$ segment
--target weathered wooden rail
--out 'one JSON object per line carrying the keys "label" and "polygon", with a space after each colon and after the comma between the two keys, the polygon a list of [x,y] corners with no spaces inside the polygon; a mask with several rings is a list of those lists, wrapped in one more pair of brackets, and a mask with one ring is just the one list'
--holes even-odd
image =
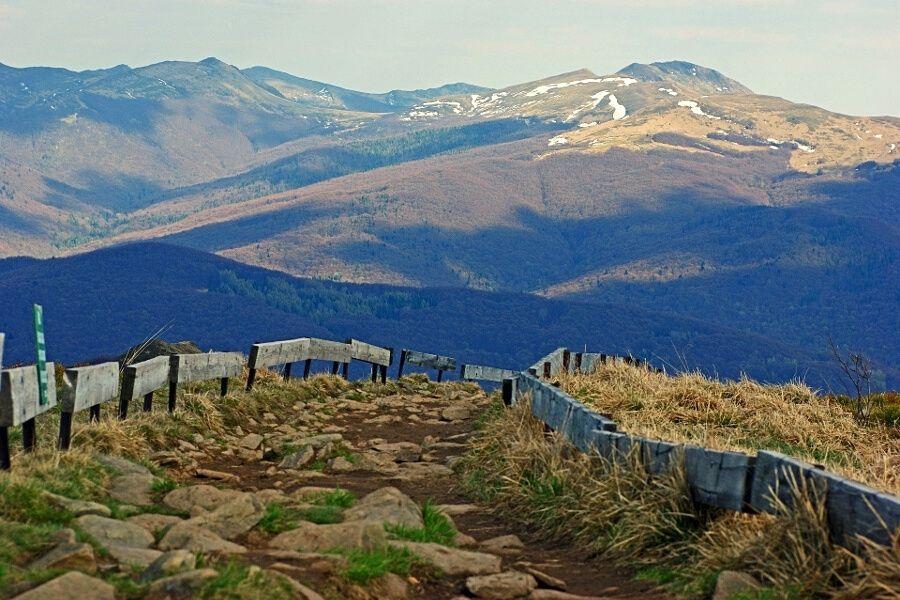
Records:
{"label": "weathered wooden rail", "polygon": [[776,513],[776,498],[787,507],[792,503],[792,490],[799,485],[818,490],[824,501],[831,532],[836,542],[852,547],[861,535],[881,544],[889,545],[895,532],[900,528],[900,498],[868,487],[813,465],[776,452],[760,451],[754,456],[739,452],[714,450],[690,444],[678,444],[620,432],[612,420],[593,411],[565,392],[539,377],[549,378],[562,371],[591,369],[596,363],[617,360],[651,367],[639,361],[589,353],[572,353],[563,347],[544,357],[523,372],[504,380],[503,395],[507,404],[528,398],[533,416],[563,436],[583,452],[597,454],[611,461],[619,461],[637,455],[648,473],[658,475],[674,467],[683,467],[692,500],[698,504],[747,513]]}
{"label": "weathered wooden rail", "polygon": [[[597,413],[545,379],[567,370],[591,371],[595,365],[617,360],[653,369],[640,360],[593,353],[574,353],[560,347],[521,372],[468,363],[460,366],[460,379],[502,382],[502,399],[509,405],[528,398],[533,416],[566,438],[579,450],[615,461],[637,456],[649,474],[658,476],[672,468],[683,468],[692,500],[698,504],[747,513],[776,512],[776,499],[789,506],[792,500],[791,491],[799,482],[820,491],[833,535],[837,542],[851,547],[861,536],[886,545],[900,526],[900,499],[777,452],[760,451],[754,456],[739,452],[713,450],[690,444],[680,444],[624,433],[611,418]],[[127,418],[129,402],[142,398],[144,410],[152,410],[153,394],[168,385],[170,411],[174,411],[178,384],[218,379],[224,396],[229,378],[238,376],[244,367],[242,354],[218,352],[163,356],[124,367],[120,389],[117,362],[69,369],[64,374],[58,447],[63,450],[70,446],[72,415],[87,408],[92,421],[99,419],[101,405],[119,396],[118,418]],[[251,390],[258,369],[284,365],[284,378],[290,378],[292,363],[305,362],[304,377],[308,377],[312,360],[331,361],[334,375],[342,364],[345,377],[352,359],[372,365],[371,380],[386,379],[387,367],[393,362],[393,350],[350,339],[343,343],[313,337],[254,344],[249,354],[247,388]],[[37,370],[35,365],[2,370],[0,374],[0,469],[10,468],[8,428],[22,425],[25,452],[35,448],[35,418],[58,405],[55,378],[48,379],[48,403],[40,405]],[[438,382],[445,371],[456,370],[456,358],[404,349],[399,359],[398,378],[407,364],[438,370]],[[0,333],[0,368],[5,337]],[[53,373],[54,363],[48,363],[48,372]]]}

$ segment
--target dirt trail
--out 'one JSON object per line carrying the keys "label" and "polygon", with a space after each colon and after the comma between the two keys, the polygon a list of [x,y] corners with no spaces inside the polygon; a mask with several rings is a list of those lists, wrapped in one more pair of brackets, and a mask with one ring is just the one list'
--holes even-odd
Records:
{"label": "dirt trail", "polygon": [[[319,433],[341,434],[341,447],[352,452],[353,463],[335,457],[317,469],[288,470],[277,467],[281,457],[256,459],[245,451],[229,456],[220,454],[204,458],[198,455],[198,467],[237,476],[239,481],[223,481],[221,486],[253,491],[277,489],[290,495],[305,485],[347,489],[358,498],[386,486],[394,486],[420,504],[427,500],[440,505],[469,505],[474,502],[461,491],[459,478],[444,466],[465,451],[465,439],[474,432],[478,415],[490,402],[485,394],[471,386],[461,392],[461,386],[425,384],[420,380],[407,383],[398,395],[355,399],[338,398],[307,420],[309,436]],[[478,506],[451,518],[460,532],[480,542],[513,533],[525,543],[521,549],[503,552],[503,570],[513,569],[522,561],[566,583],[566,592],[577,595],[619,599],[670,598],[647,584],[633,581],[624,571],[599,559],[590,560],[581,549],[559,545],[537,537],[517,523],[492,513],[490,507]],[[236,541],[250,550],[242,559],[265,568],[284,562],[298,568],[291,576],[326,595],[335,593],[327,573],[308,569],[308,560],[293,560],[268,550],[267,537],[255,530]],[[409,597],[437,600],[465,595],[465,577],[429,577],[414,570],[408,589]],[[261,423],[254,431],[264,437],[286,430],[283,418]],[[337,594],[363,596],[360,589],[338,588]],[[194,481],[182,480],[181,484],[210,483],[207,478]],[[465,548],[488,553],[476,543]]]}

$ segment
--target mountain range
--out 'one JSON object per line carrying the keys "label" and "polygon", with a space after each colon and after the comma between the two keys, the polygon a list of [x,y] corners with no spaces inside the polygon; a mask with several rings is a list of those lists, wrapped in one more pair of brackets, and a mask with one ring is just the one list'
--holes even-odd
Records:
{"label": "mountain range", "polygon": [[[848,116],[759,94],[717,71],[682,61],[631,65],[603,76],[584,69],[496,90],[462,83],[422,90],[363,93],[259,67],[241,70],[214,59],[75,73],[61,69],[0,67],[0,256],[92,256],[105,246],[156,239],[299,277],[423,289],[452,287],[596,307],[625,307],[745,334],[765,346],[775,340],[796,351],[796,363],[823,368],[827,337],[872,356],[880,385],[898,384],[900,276],[899,118]],[[764,378],[803,375],[783,362],[770,370],[748,357],[747,369]],[[727,352],[710,345],[708,364],[721,365]],[[741,365],[728,358],[729,373]]]}

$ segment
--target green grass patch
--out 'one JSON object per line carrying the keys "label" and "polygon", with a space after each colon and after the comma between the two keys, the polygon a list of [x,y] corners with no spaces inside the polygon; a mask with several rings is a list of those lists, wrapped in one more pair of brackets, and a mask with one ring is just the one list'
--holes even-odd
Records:
{"label": "green grass patch", "polygon": [[177,482],[167,477],[158,477],[153,482],[151,486],[151,492],[158,497],[160,497],[170,492],[179,487]]}
{"label": "green grass patch", "polygon": [[201,587],[195,597],[202,599],[241,600],[287,600],[295,598],[294,593],[285,578],[274,575],[255,567],[232,561],[222,565],[213,565],[219,571],[216,577],[209,580]]}
{"label": "green grass patch", "polygon": [[453,546],[458,533],[451,521],[443,514],[437,508],[430,500],[426,500],[422,506],[423,528],[414,528],[402,525],[386,525],[385,529],[392,535],[397,538],[417,542],[431,542],[449,546]]}
{"label": "green grass patch", "polygon": [[355,503],[355,497],[352,492],[341,488],[337,488],[331,491],[316,497],[312,501],[313,504],[328,506],[332,506],[344,509],[349,508]]}
{"label": "green grass patch", "polygon": [[299,522],[303,520],[303,510],[285,506],[279,503],[271,503],[266,506],[265,514],[259,522],[257,526],[263,532],[274,535],[296,528]]}
{"label": "green grass patch", "polygon": [[409,574],[413,566],[417,561],[415,555],[408,550],[388,546],[371,552],[357,549],[344,553],[349,563],[343,573],[345,578],[355,583],[364,584],[388,573],[393,573],[404,576]]}

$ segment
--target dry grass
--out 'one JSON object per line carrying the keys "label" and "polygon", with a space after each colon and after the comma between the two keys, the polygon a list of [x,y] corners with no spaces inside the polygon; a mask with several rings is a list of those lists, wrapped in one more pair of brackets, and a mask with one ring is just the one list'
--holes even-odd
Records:
{"label": "dry grass", "polygon": [[622,431],[670,441],[689,442],[712,448],[754,452],[761,449],[778,451],[815,463],[884,491],[900,494],[900,429],[859,423],[846,408],[832,399],[817,395],[813,390],[802,384],[765,385],[746,379],[725,382],[713,380],[696,373],[668,376],[620,363],[599,365],[595,372],[587,374],[559,374],[560,383],[567,392],[599,412],[611,415]]}
{"label": "dry grass", "polygon": [[640,568],[685,597],[707,598],[720,571],[728,569],[749,572],[770,586],[767,597],[895,598],[900,574],[900,544],[891,549],[870,544],[856,555],[830,543],[826,518],[815,491],[795,484],[791,510],[782,503],[776,515],[747,515],[693,506],[689,498],[681,469],[659,477],[648,476],[635,455],[618,464],[582,454],[531,417],[525,402],[512,409],[494,413],[484,426],[461,465],[466,488],[500,510],[554,538],[574,544],[633,569]]}

